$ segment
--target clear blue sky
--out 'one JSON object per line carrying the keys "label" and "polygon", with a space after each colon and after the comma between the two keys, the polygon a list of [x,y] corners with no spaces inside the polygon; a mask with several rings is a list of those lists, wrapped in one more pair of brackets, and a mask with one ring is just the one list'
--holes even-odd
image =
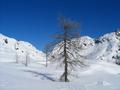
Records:
{"label": "clear blue sky", "polygon": [[114,30],[118,27],[120,27],[120,0],[0,0],[0,33],[1,33],[10,37],[11,37],[15,38],[19,40],[23,40],[27,41],[31,43],[38,48],[42,50],[45,44],[51,40],[50,37],[51,35],[55,33],[59,30],[57,20],[58,16],[62,14],[75,20],[81,23],[81,27],[80,29],[81,35],[88,35],[94,38],[109,32],[116,31]]}

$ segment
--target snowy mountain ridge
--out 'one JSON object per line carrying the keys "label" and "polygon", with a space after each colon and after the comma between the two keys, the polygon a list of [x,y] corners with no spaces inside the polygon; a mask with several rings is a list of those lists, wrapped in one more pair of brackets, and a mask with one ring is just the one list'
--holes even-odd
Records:
{"label": "snowy mountain ridge", "polygon": [[7,60],[15,62],[17,58],[19,60],[17,61],[23,62],[24,62],[24,61],[26,57],[26,55],[27,55],[30,61],[44,61],[45,59],[45,54],[41,51],[37,50],[33,45],[27,42],[23,41],[19,41],[13,38],[10,38],[2,34],[0,34],[0,58],[1,58],[0,62],[3,61],[5,62],[6,61],[4,60],[9,61]]}
{"label": "snowy mountain ridge", "polygon": [[[120,44],[120,38],[117,34],[116,36],[116,32],[112,32],[104,35],[97,39],[94,39],[88,36],[83,36],[77,39],[75,39],[75,42],[77,45],[81,50],[78,52],[83,56],[84,56],[86,60],[99,61],[104,61],[116,63],[116,62],[119,58],[120,48],[119,42]],[[32,61],[45,61],[45,53],[36,49],[33,45],[27,42],[21,41],[15,40],[17,39],[10,38],[1,34],[0,35],[0,56],[1,60],[0,61],[7,60],[9,57],[9,60],[14,61],[15,61],[17,57],[19,62],[20,61],[24,62],[26,55],[27,55],[31,62]],[[57,52],[57,47],[55,47],[55,48],[51,53],[52,56],[55,56]]]}
{"label": "snowy mountain ridge", "polygon": [[[85,57],[84,61],[85,60],[89,61],[89,60],[94,62],[95,61],[102,61],[100,60],[113,63],[116,63],[119,58],[120,50],[120,39],[119,35],[115,34],[118,32],[110,32],[112,33],[108,33],[102,36],[97,39],[94,39],[88,36],[83,36],[79,38],[75,39],[75,42],[80,49],[79,52],[81,55]],[[56,48],[60,48],[58,46],[54,48],[56,49],[54,51],[53,49],[52,56],[56,56],[56,52],[57,53],[59,49]]]}

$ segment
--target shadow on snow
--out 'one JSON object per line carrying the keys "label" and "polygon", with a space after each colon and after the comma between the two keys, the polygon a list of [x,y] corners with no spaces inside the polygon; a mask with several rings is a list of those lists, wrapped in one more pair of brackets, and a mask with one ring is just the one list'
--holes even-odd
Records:
{"label": "shadow on snow", "polygon": [[55,79],[51,77],[50,78],[51,74],[43,73],[38,72],[36,71],[28,70],[24,70],[25,72],[29,72],[33,74],[35,74],[35,76],[42,76],[43,78],[44,80],[44,78],[50,80],[51,81],[55,81]]}

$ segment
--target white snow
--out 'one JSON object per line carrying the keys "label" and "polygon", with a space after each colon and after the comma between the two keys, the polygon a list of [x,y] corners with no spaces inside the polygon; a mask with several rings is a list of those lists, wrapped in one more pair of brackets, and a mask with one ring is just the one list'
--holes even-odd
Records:
{"label": "white snow", "polygon": [[82,70],[78,72],[76,72],[78,76],[79,77],[74,77],[74,80],[70,82],[67,83],[63,82],[59,82],[58,80],[60,76],[62,71],[56,70],[52,68],[47,68],[40,64],[38,65],[40,66],[32,66],[26,67],[22,65],[14,63],[5,63],[1,62],[0,65],[0,90],[107,90],[105,89],[112,90],[120,90],[120,70],[120,66],[119,66],[112,64],[103,62],[97,63],[88,68],[85,69],[87,70]]}
{"label": "white snow", "polygon": [[[45,54],[41,51],[37,50],[33,45],[27,42],[15,40],[15,39],[7,37],[1,34],[0,35],[0,90],[120,90],[120,66],[116,64],[115,63],[115,59],[111,58],[114,56],[119,55],[119,45],[120,41],[118,36],[116,39],[116,36],[114,32],[105,35],[99,38],[100,43],[95,43],[94,39],[91,38],[87,36],[82,37],[78,39],[77,40],[76,44],[77,42],[78,46],[82,48],[79,53],[87,58],[85,58],[89,63],[88,67],[80,68],[74,71],[71,71],[71,76],[69,76],[70,82],[64,83],[66,82],[60,82],[59,79],[63,72],[63,69],[59,68],[58,67],[57,69],[55,64],[48,64],[48,67],[45,67]],[[29,60],[30,60],[29,63],[28,67],[24,67],[26,66],[21,63],[25,63],[26,55]],[[57,52],[56,50],[52,52],[53,56]],[[17,58],[19,62],[19,64],[15,63]],[[7,38],[7,44],[5,41]]]}
{"label": "white snow", "polygon": [[[5,62],[16,62],[16,60],[17,58],[20,64],[21,61],[21,63],[25,61],[26,57],[26,54],[31,62],[35,61],[40,62],[46,61],[45,60],[45,54],[41,51],[37,50],[33,45],[27,42],[23,41],[19,41],[12,38],[10,38],[1,34],[0,35],[0,52],[1,50],[0,55],[0,59],[1,57],[0,62],[4,61],[3,62],[7,61]],[[5,41],[6,39],[7,43]]]}

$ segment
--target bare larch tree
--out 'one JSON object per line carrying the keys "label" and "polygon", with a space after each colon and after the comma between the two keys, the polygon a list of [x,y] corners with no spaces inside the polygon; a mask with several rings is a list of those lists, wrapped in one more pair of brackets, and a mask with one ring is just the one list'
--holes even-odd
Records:
{"label": "bare larch tree", "polygon": [[52,56],[49,51],[50,56],[51,55],[52,59],[57,60],[61,63],[60,64],[64,65],[64,72],[60,78],[61,82],[62,81],[68,82],[69,81],[68,77],[69,73],[69,70],[67,69],[75,67],[76,65],[80,65],[83,64],[79,59],[79,57],[82,55],[79,55],[79,47],[76,45],[75,40],[76,39],[80,37],[80,35],[78,31],[76,30],[78,30],[80,25],[79,24],[79,23],[72,21],[69,19],[62,17],[59,18],[59,23],[62,33],[57,34],[53,35],[53,38],[56,40],[54,41],[53,42],[48,44],[47,47],[47,51],[54,50],[52,51],[56,50],[53,48],[57,47],[57,50],[55,55],[53,55]]}

